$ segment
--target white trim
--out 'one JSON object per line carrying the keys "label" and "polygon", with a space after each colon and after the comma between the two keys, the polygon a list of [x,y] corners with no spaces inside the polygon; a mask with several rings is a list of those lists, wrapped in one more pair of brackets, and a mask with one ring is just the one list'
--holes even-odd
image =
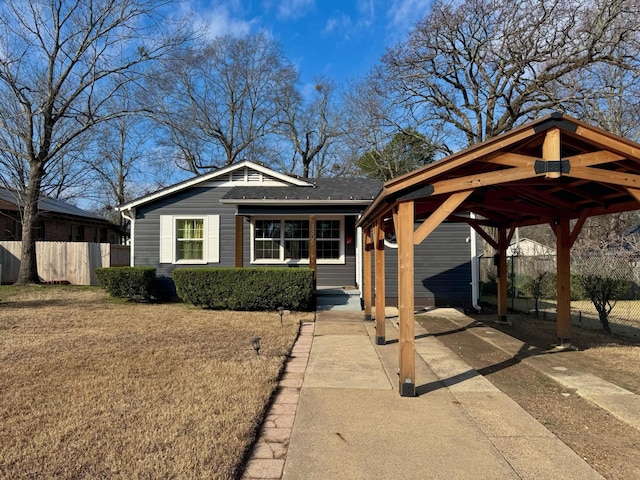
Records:
{"label": "white trim", "polygon": [[209,215],[207,218],[208,225],[206,225],[205,235],[206,239],[207,253],[205,257],[208,263],[219,263],[219,246],[220,242],[219,227],[220,222],[219,215]]}
{"label": "white trim", "polygon": [[[170,195],[202,183],[210,181],[215,178],[219,178],[232,172],[241,169],[249,168],[284,182],[289,185],[296,186],[307,186],[311,188],[312,184],[296,178],[282,174],[270,169],[249,161],[245,161],[232,165],[216,170],[210,173],[198,176],[133,201],[116,207],[117,210],[122,211]],[[243,182],[237,182],[242,186]]]}
{"label": "white trim", "polygon": [[[212,263],[219,263],[219,215],[160,215],[159,256],[159,263],[178,265],[200,265]],[[191,259],[187,260],[177,260],[177,220],[203,220],[203,258],[200,260]]]}
{"label": "white trim", "polygon": [[260,199],[221,199],[220,204],[233,204],[242,205],[246,204],[253,205],[257,204],[262,205],[281,205],[286,204],[288,205],[293,204],[316,205],[328,204],[331,205],[337,204],[344,205],[368,205],[371,203],[371,199],[367,200],[363,199],[356,200],[344,199],[335,200],[309,199],[283,199],[264,198]]}
{"label": "white trim", "polygon": [[175,222],[173,216],[169,215],[160,215],[159,222],[159,263],[173,263],[175,256],[174,237],[175,239]]}
{"label": "white trim", "polygon": [[363,270],[362,261],[363,253],[362,249],[363,241],[363,231],[361,227],[356,227],[356,238],[355,253],[356,257],[355,261],[356,275],[356,284],[360,292],[360,297],[363,298],[363,294],[362,281],[363,275],[362,268]]}
{"label": "white trim", "polygon": [[[281,227],[281,232],[279,250],[279,259],[255,259],[255,220],[271,220],[283,222],[286,220],[308,220],[310,215],[293,215],[289,216],[285,215],[281,216],[275,215],[255,215],[250,217],[250,263],[253,265],[309,265],[309,259],[284,259],[284,228]],[[341,265],[346,263],[345,244],[345,220],[344,216],[334,215],[316,215],[316,221],[325,220],[336,220],[340,222],[339,255],[339,259],[323,259],[317,258],[316,263],[320,265]]]}
{"label": "white trim", "polygon": [[130,255],[130,265],[131,267],[135,266],[135,221],[136,213],[135,208],[131,208],[128,212],[122,211],[121,216],[130,222],[130,235],[129,239]]}

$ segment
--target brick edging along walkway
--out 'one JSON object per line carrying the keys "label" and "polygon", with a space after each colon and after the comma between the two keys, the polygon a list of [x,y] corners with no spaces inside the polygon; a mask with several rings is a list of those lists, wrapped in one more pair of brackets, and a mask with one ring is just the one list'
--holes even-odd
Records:
{"label": "brick edging along walkway", "polygon": [[299,335],[295,342],[285,366],[284,372],[278,384],[276,395],[268,411],[242,477],[243,480],[262,479],[281,479],[283,471],[303,380],[309,358],[315,325],[313,322],[304,322],[301,326]]}

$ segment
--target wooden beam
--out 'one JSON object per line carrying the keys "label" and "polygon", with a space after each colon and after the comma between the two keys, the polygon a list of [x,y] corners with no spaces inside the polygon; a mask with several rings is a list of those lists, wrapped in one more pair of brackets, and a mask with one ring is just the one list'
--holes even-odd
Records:
{"label": "wooden beam", "polygon": [[375,311],[376,333],[376,345],[384,345],[386,342],[386,335],[385,328],[386,316],[385,309],[386,311],[385,270],[384,230],[383,219],[381,216],[374,225],[373,230],[373,235],[375,251]]}
{"label": "wooden beam", "polygon": [[456,168],[473,160],[480,159],[497,151],[505,148],[507,142],[510,145],[518,141],[534,136],[536,132],[534,128],[526,128],[516,132],[514,131],[502,136],[500,141],[489,141],[486,145],[463,151],[458,154],[453,158],[440,162],[436,162],[425,167],[404,175],[399,176],[386,182],[384,188],[383,193],[387,196],[415,185],[445,172],[449,172]]}
{"label": "wooden beam", "polygon": [[243,221],[244,217],[240,215],[236,215],[235,220],[235,267],[239,268],[243,267],[243,229]]}
{"label": "wooden beam", "polygon": [[532,167],[518,167],[514,168],[508,168],[480,174],[472,175],[439,181],[432,184],[433,190],[433,195],[438,195],[463,191],[476,188],[508,183],[537,177],[541,175],[535,173]]}
{"label": "wooden beam", "polygon": [[364,242],[363,243],[363,278],[362,283],[365,320],[372,320],[372,278],[371,280],[372,272],[372,256],[373,244],[371,232],[371,228],[365,228],[363,231]]}
{"label": "wooden beam", "polygon": [[607,170],[591,167],[572,167],[570,174],[571,177],[603,183],[607,184],[611,184],[633,189],[640,189],[640,175]]}
{"label": "wooden beam", "polygon": [[617,153],[612,152],[605,150],[593,152],[566,157],[565,160],[569,161],[572,168],[575,167],[586,167],[619,161],[627,159],[626,157]]}
{"label": "wooden beam", "polygon": [[317,228],[316,222],[317,218],[316,215],[309,215],[309,265],[313,272],[314,288],[317,280]]}
{"label": "wooden beam", "polygon": [[[542,161],[557,161],[561,160],[561,137],[559,128],[552,128],[546,132],[545,138],[543,143],[542,152]],[[562,174],[558,171],[554,171],[545,173],[545,178],[551,179],[560,178]]]}
{"label": "wooden beam", "polygon": [[628,193],[639,202],[640,202],[640,189],[627,188]]}
{"label": "wooden beam", "polygon": [[415,396],[416,381],[415,376],[415,338],[414,315],[414,234],[413,230],[414,222],[414,202],[403,202],[398,205],[398,222],[396,231],[398,247],[398,291],[399,329],[399,390],[401,396]]}
{"label": "wooden beam", "polygon": [[[415,245],[419,244],[443,222],[447,217],[453,213],[456,209],[473,191],[468,189],[467,191],[459,192],[451,195],[418,227],[413,235],[413,241]],[[412,204],[411,212],[414,213],[413,201]]]}
{"label": "wooden beam", "polygon": [[556,326],[558,345],[563,346],[571,345],[570,290],[570,229],[569,218],[563,216],[555,229],[557,240],[556,257],[557,269],[557,303]]}
{"label": "wooden beam", "polygon": [[497,278],[498,282],[498,322],[507,322],[508,299],[507,276],[507,260],[506,253],[508,246],[506,226],[502,225],[498,227],[498,274]]}
{"label": "wooden beam", "polygon": [[492,248],[498,250],[498,244],[496,240],[491,237],[475,220],[470,220],[468,223]]}
{"label": "wooden beam", "polygon": [[512,167],[533,167],[536,160],[540,160],[537,158],[532,156],[512,153],[502,153],[498,155],[490,157],[485,161],[488,163]]}
{"label": "wooden beam", "polygon": [[571,248],[574,244],[585,222],[588,217],[585,215],[581,215],[578,219],[578,220],[570,234],[569,241],[569,248]]}
{"label": "wooden beam", "polygon": [[640,161],[640,150],[637,144],[617,138],[611,136],[605,132],[591,129],[582,126],[578,126],[574,134],[581,137],[589,140],[612,152],[621,154],[628,158],[638,161]]}

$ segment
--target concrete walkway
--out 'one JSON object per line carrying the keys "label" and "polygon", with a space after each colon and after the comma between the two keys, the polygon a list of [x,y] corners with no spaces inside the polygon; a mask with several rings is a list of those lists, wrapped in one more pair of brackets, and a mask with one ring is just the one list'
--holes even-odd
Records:
{"label": "concrete walkway", "polygon": [[[316,323],[304,326],[300,347],[294,346],[294,358],[298,356],[298,366],[304,361],[304,372],[287,372],[279,395],[291,404],[287,408],[274,403],[261,437],[243,478],[282,478],[288,480],[315,479],[425,479],[429,478],[484,479],[528,479],[548,478],[602,479],[600,475],[517,404],[469,366],[434,337],[416,325],[416,371],[419,397],[413,398],[399,397],[397,372],[398,360],[397,330],[392,320],[387,320],[387,345],[375,346],[374,322],[363,322],[361,312],[318,311]],[[276,428],[277,413],[286,411],[291,417],[280,420],[286,431],[268,433],[275,439],[270,446],[264,435],[267,428]],[[255,456],[256,451],[262,451],[262,459]]]}

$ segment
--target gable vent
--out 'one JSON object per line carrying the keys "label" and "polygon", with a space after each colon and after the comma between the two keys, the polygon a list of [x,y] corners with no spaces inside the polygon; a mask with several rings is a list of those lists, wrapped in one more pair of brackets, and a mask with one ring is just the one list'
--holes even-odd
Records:
{"label": "gable vent", "polygon": [[231,182],[245,182],[246,168],[245,168],[231,172]]}
{"label": "gable vent", "polygon": [[248,170],[247,175],[247,180],[249,183],[253,183],[260,182],[263,180],[262,175],[261,173],[254,170]]}

